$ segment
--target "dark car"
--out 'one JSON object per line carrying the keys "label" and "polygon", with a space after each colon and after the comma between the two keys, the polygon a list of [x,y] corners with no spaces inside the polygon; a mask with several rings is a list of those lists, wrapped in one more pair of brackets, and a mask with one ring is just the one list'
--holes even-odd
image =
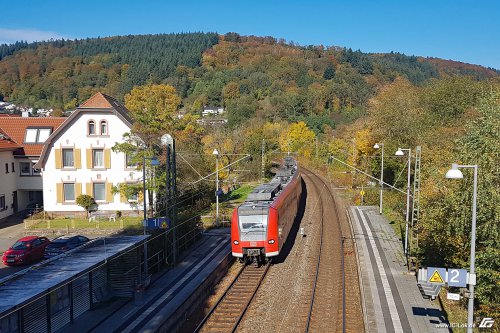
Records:
{"label": "dark car", "polygon": [[45,249],[51,241],[45,237],[29,236],[20,239],[15,243],[6,251],[3,254],[2,258],[2,262],[6,265],[18,265],[31,263],[44,257],[44,253]]}
{"label": "dark car", "polygon": [[62,236],[55,239],[46,247],[45,252],[44,258],[50,258],[68,251],[80,246],[89,241],[89,238],[79,235],[72,236],[68,235],[69,236]]}

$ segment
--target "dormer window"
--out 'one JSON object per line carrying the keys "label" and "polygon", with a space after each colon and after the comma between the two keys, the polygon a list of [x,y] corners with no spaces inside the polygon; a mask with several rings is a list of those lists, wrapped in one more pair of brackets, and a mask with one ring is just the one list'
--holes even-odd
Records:
{"label": "dormer window", "polygon": [[96,130],[95,121],[92,120],[88,122],[88,135],[96,135]]}
{"label": "dormer window", "polygon": [[51,133],[51,129],[49,128],[27,128],[26,131],[24,143],[44,143]]}
{"label": "dormer window", "polygon": [[108,126],[107,121],[103,120],[101,121],[100,122],[100,134],[103,135],[108,135]]}

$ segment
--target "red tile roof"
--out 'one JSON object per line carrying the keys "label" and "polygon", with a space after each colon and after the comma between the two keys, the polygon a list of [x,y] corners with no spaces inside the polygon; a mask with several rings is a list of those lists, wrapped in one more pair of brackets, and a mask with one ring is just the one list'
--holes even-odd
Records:
{"label": "red tile roof", "polygon": [[95,94],[86,101],[79,106],[79,108],[113,108],[112,104],[111,104],[109,99],[113,99],[113,98],[104,94],[100,92],[98,92]]}
{"label": "red tile roof", "polygon": [[7,139],[0,139],[0,151],[16,150],[21,147],[12,141],[11,141]]}
{"label": "red tile roof", "polygon": [[0,117],[0,128],[13,142],[21,147],[14,155],[40,156],[43,148],[43,144],[38,144],[24,143],[24,139],[26,134],[26,129],[29,127],[51,127],[53,132],[68,118],[62,117],[20,117],[22,118],[14,117]]}

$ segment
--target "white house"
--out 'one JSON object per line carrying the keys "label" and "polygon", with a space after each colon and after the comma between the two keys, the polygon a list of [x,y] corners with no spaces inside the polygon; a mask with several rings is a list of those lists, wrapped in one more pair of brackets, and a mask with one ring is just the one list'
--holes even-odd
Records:
{"label": "white house", "polygon": [[131,131],[132,123],[126,108],[113,98],[101,93],[97,93],[77,108],[67,119],[47,140],[39,161],[35,167],[41,169],[43,182],[43,189],[44,211],[58,215],[72,216],[84,214],[84,210],[76,204],[75,199],[81,194],[87,194],[93,197],[98,205],[99,211],[110,212],[120,211],[124,214],[131,214],[137,211],[137,198],[127,198],[118,194],[113,194],[112,188],[120,183],[136,183],[142,179],[142,171],[138,171],[136,165],[130,165],[124,153],[113,152],[111,148],[118,142],[122,142],[124,134]]}
{"label": "white house", "polygon": [[203,109],[202,113],[202,117],[204,117],[210,115],[219,115],[224,113],[224,108],[222,107],[215,107],[205,106]]}
{"label": "white house", "polygon": [[0,117],[0,219],[7,217],[25,209],[30,205],[35,206],[37,203],[41,208],[42,204],[42,180],[40,174],[37,170],[33,169],[33,165],[38,162],[45,141],[50,135],[54,131],[61,125],[66,118],[50,117],[41,119],[37,118],[7,117]]}
{"label": "white house", "polygon": [[[17,196],[16,172],[9,172],[9,168],[14,167],[15,171],[15,164],[13,152],[20,148],[20,147],[3,133],[0,132],[0,162],[1,160],[0,169],[1,180],[0,193],[0,219],[7,217],[14,214],[14,208],[16,208],[14,202],[14,192]],[[5,164],[5,170],[3,168]]]}

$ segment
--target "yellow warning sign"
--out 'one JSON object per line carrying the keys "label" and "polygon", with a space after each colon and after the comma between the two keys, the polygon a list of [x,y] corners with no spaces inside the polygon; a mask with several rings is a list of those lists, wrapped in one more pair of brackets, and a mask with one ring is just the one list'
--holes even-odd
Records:
{"label": "yellow warning sign", "polygon": [[364,196],[365,195],[365,191],[361,190],[363,191],[360,191],[360,195]]}
{"label": "yellow warning sign", "polygon": [[435,270],[431,277],[430,276],[429,282],[434,283],[444,283],[444,281],[440,274],[438,270]]}
{"label": "yellow warning sign", "polygon": [[165,229],[167,228],[167,223],[165,222],[163,222],[161,226],[164,230]]}

